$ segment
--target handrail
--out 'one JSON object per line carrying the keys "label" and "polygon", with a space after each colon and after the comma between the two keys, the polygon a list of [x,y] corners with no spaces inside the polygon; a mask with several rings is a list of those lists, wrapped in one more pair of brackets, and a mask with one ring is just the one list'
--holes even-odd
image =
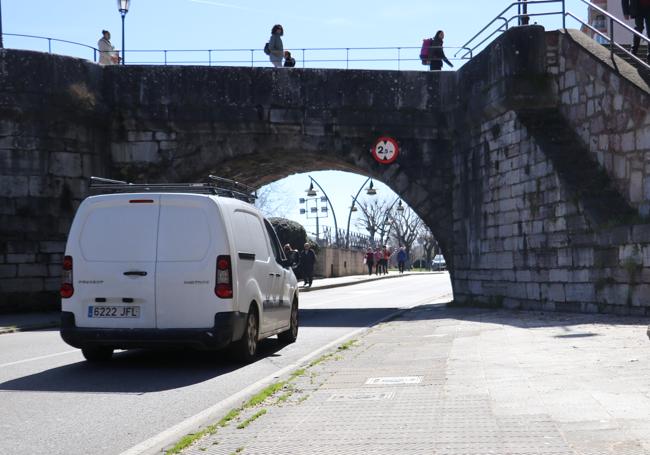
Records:
{"label": "handrail", "polygon": [[[415,62],[420,61],[419,54],[420,46],[366,46],[364,47],[325,47],[303,48],[297,47],[293,49],[296,54],[301,53],[302,57],[295,55],[297,61],[304,67],[309,63],[345,63],[347,69],[350,63],[357,62],[364,63],[397,62],[397,67],[401,70],[401,62]],[[253,66],[258,63],[269,63],[262,49],[240,48],[224,48],[220,49],[132,49],[128,52],[142,55],[161,54],[161,60],[143,61],[136,61],[130,60],[131,64],[206,64],[210,66],[217,64],[245,64]],[[3,33],[3,36],[8,36],[46,40],[48,44],[48,52],[52,54],[52,42],[66,43],[82,47],[93,51],[93,61],[97,62],[98,49],[90,45],[67,40],[35,35],[10,33]],[[351,58],[351,53],[357,51],[367,51],[371,52],[386,51],[395,51],[395,57],[361,58]],[[168,59],[173,54],[188,54],[191,53],[202,53],[206,55],[206,59],[186,59],[175,61]],[[338,58],[309,58],[309,52],[313,53],[324,52],[344,52],[345,56]],[[215,54],[242,53],[250,54],[248,58],[220,59],[215,59]],[[443,47],[448,50],[464,50],[471,55],[471,49],[467,48],[448,46]],[[411,56],[403,57],[405,51]],[[459,60],[453,57],[449,60]],[[265,58],[256,58],[261,55]]]}
{"label": "handrail", "polygon": [[85,44],[77,42],[61,39],[41,36],[25,34],[5,33],[3,31],[2,36],[11,36],[29,38],[40,39],[48,41],[48,52],[52,54],[52,49],[51,45],[52,41],[57,42],[76,45],[82,47],[93,50],[93,61],[97,61],[97,55],[98,49],[92,46]]}
{"label": "handrail", "polygon": [[[511,18],[507,20],[504,16],[509,10],[516,6],[518,7],[522,5],[522,2],[518,1],[510,4],[477,33],[464,44],[461,48],[471,48],[473,52],[488,39],[485,39],[475,46],[471,47],[471,43],[496,22],[500,20],[504,21],[503,25],[507,31]],[[564,11],[564,6],[565,0],[532,0],[524,2],[528,5],[552,4],[561,3]],[[526,16],[530,17],[542,15],[560,14],[560,12],[554,13],[519,14],[515,17],[522,17]],[[454,54],[455,58],[461,52],[459,51]],[[490,37],[494,35],[497,32],[493,32]],[[500,27],[497,31],[503,31]],[[466,54],[460,58],[465,58]]]}

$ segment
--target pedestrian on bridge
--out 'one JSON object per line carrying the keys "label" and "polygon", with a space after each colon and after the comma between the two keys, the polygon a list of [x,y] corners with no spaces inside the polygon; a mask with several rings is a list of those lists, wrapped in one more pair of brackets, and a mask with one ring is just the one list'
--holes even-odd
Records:
{"label": "pedestrian on bridge", "polygon": [[368,247],[366,253],[364,257],[364,261],[367,267],[368,267],[368,271],[369,275],[372,275],[372,271],[374,264],[374,253],[371,247]]}
{"label": "pedestrian on bridge", "polygon": [[399,250],[397,254],[397,259],[398,263],[399,273],[402,274],[404,273],[405,264],[407,259],[407,254],[404,246],[400,246]]}
{"label": "pedestrian on bridge", "polygon": [[[650,38],[650,0],[622,0],[622,9],[626,20],[629,20],[631,16],[635,21],[635,30],[642,34],[644,30],[644,26],[645,24],[646,34]],[[637,55],[639,49],[641,38],[634,34],[633,39],[632,54]],[[649,64],[650,62],[650,47],[649,45],[646,58]]]}
{"label": "pedestrian on bridge", "polygon": [[445,55],[443,47],[444,31],[439,30],[434,37],[432,42],[431,49],[429,55],[431,56],[430,61],[430,70],[438,71],[442,69],[443,61],[449,66],[453,68],[453,64],[449,61]]}
{"label": "pedestrian on bridge", "polygon": [[102,38],[98,41],[99,61],[99,65],[113,65],[118,64],[120,59],[118,54],[114,47],[110,41],[111,36],[110,32],[106,30],[102,30]]}
{"label": "pedestrian on bridge", "polygon": [[269,53],[270,60],[274,67],[278,68],[282,67],[282,61],[284,56],[284,52],[283,43],[281,38],[283,35],[283,28],[281,24],[277,24],[272,27],[271,36],[269,42],[269,47],[270,55]]}

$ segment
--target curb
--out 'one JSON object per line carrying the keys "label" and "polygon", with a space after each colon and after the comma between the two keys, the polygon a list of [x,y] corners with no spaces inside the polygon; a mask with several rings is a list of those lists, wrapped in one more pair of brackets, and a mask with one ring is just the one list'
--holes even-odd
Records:
{"label": "curb", "polygon": [[0,335],[5,334],[36,330],[52,328],[57,328],[61,325],[59,321],[50,321],[52,322],[32,324],[22,326],[18,326],[0,327]]}
{"label": "curb", "polygon": [[409,273],[393,275],[381,276],[354,281],[337,283],[328,284],[311,288],[299,286],[299,293],[312,292],[320,290],[347,286],[365,283],[375,281],[387,279],[394,279],[407,276],[428,275],[433,275],[439,272],[411,272]]}

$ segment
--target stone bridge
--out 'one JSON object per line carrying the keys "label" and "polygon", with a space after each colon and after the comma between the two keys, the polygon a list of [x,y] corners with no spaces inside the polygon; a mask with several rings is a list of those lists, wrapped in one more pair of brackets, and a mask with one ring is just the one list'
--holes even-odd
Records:
{"label": "stone bridge", "polygon": [[[650,160],[650,90],[637,71],[576,31],[546,31],[538,26],[512,28],[457,72],[416,72],[204,67],[101,67],[81,60],[26,51],[0,50],[0,311],[47,306],[56,307],[62,250],[74,210],[87,193],[87,179],[91,174],[149,182],[203,180],[209,172],[260,186],[298,172],[336,169],[369,175],[389,185],[424,219],[440,243],[450,268],[455,303],[560,310],[650,314]],[[371,159],[370,148],[379,135],[397,138],[401,152],[397,163],[382,166]]]}

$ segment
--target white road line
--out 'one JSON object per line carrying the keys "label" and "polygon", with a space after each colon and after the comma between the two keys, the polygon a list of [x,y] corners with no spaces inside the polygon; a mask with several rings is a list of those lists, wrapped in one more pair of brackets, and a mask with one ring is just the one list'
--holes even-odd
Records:
{"label": "white road line", "polygon": [[366,331],[371,327],[390,319],[407,310],[426,303],[442,303],[448,300],[443,295],[421,301],[402,308],[363,327],[349,333],[304,356],[299,360],[252,384],[239,392],[192,416],[170,428],[123,452],[119,455],[149,455],[160,454],[163,449],[187,434],[194,432],[206,425],[220,419],[231,409],[242,404],[246,399],[282,377],[306,364],[312,359],[329,350]]}
{"label": "white road line", "polygon": [[0,364],[0,368],[16,365],[29,362],[36,361],[40,360],[54,357],[69,354],[75,352],[81,352],[77,349],[73,349],[75,350],[70,350],[52,354],[21,360],[7,363],[3,364]]}

